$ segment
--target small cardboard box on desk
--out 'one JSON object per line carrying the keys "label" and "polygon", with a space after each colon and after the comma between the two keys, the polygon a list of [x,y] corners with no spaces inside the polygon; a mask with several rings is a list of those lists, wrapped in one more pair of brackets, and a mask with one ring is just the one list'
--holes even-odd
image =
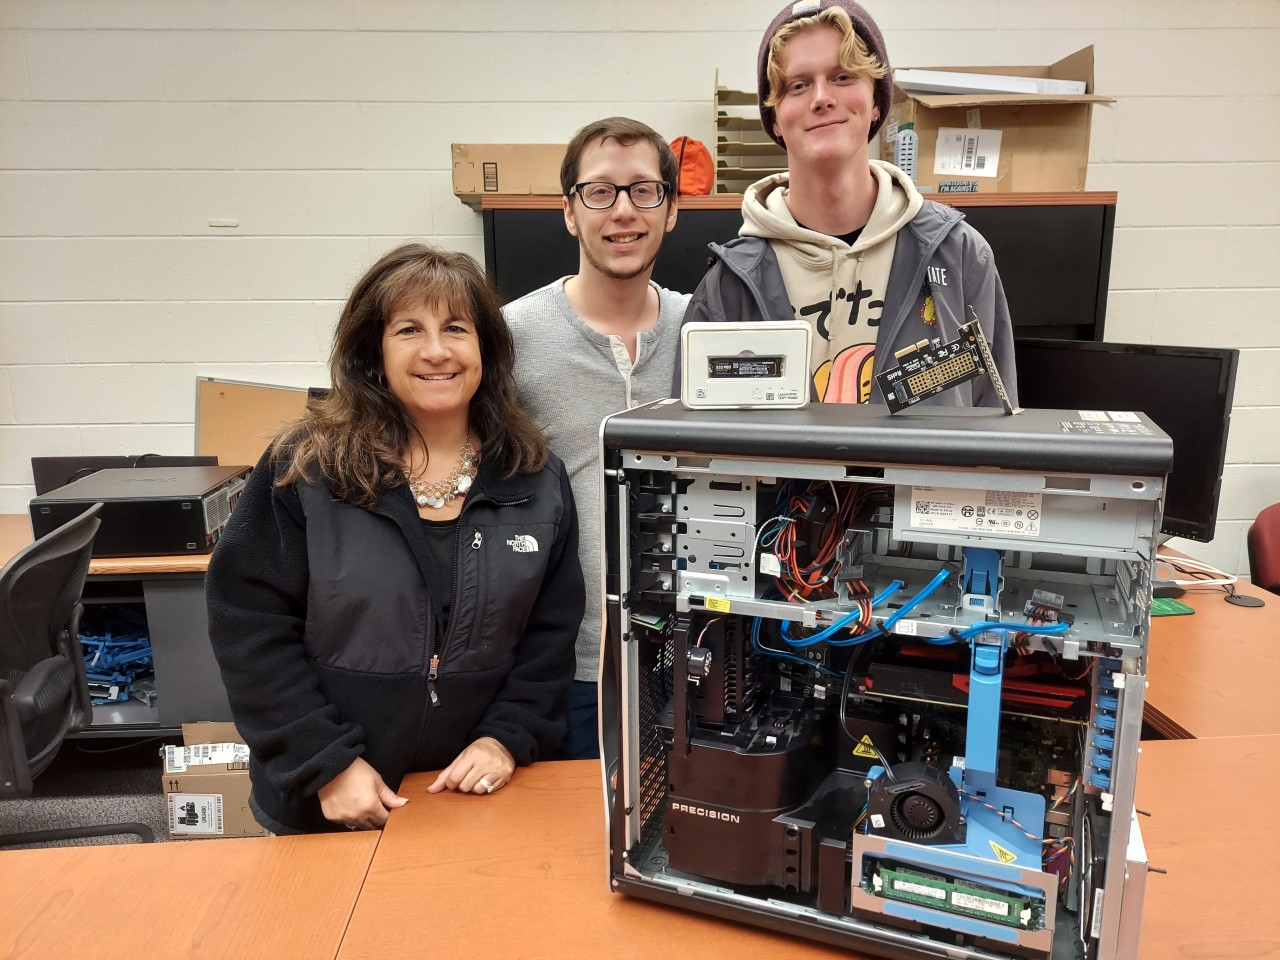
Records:
{"label": "small cardboard box on desk", "polygon": [[455,144],[451,145],[454,194],[467,205],[479,211],[483,194],[558,195],[561,191],[559,176],[560,166],[566,150],[567,144]]}
{"label": "small cardboard box on desk", "polygon": [[249,750],[231,722],[201,722],[182,724],[184,746],[165,746],[163,753],[163,789],[166,796],[170,834],[173,839],[193,839],[213,837],[245,837],[264,836],[268,833],[254,818],[250,810]]}
{"label": "small cardboard box on desk", "polygon": [[[938,67],[896,71],[892,108],[884,126],[877,136],[881,158],[905,168],[914,159],[914,180],[922,192],[959,193],[1064,192],[1084,191],[1088,163],[1092,104],[1114,102],[1093,92],[1093,47],[1086,47],[1048,66],[988,66]],[[1024,83],[990,84],[999,77],[1028,78]],[[1058,90],[1074,87],[1078,93],[1029,92],[1033,90]],[[1025,92],[977,92],[997,87]],[[930,71],[941,84],[922,82]],[[963,75],[973,76],[974,84],[963,84]]]}

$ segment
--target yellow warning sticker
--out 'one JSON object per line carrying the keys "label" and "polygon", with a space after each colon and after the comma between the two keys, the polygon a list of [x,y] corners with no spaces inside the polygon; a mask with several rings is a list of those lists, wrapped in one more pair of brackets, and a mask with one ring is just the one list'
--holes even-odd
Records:
{"label": "yellow warning sticker", "polygon": [[707,597],[704,602],[705,608],[722,613],[728,613],[730,610],[730,601],[726,599],[713,597]]}
{"label": "yellow warning sticker", "polygon": [[852,752],[854,756],[862,757],[872,759],[878,759],[869,735],[864,735],[855,747]]}
{"label": "yellow warning sticker", "polygon": [[994,841],[989,841],[990,846],[998,859],[1001,863],[1006,864],[1014,862],[1017,858],[1015,854],[1009,850],[1002,847]]}

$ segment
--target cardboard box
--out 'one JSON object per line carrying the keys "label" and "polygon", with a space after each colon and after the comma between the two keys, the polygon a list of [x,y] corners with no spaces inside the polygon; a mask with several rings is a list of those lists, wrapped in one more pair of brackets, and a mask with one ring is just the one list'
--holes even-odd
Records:
{"label": "cardboard box", "polygon": [[560,169],[567,144],[455,144],[451,144],[454,193],[466,204],[478,210],[483,194],[559,195],[561,191],[559,179]]}
{"label": "cardboard box", "polygon": [[162,754],[164,767],[163,785],[168,813],[170,834],[173,839],[193,839],[215,837],[247,837],[264,836],[268,833],[254,818],[249,807],[250,785],[248,751],[232,722],[202,722],[182,725],[184,747],[166,746]]}
{"label": "cardboard box", "polygon": [[1083,81],[1086,94],[912,94],[895,85],[891,113],[879,136],[881,158],[894,163],[898,153],[898,133],[909,126],[915,131],[917,148],[916,181],[922,192],[1065,192],[1085,190],[1088,160],[1092,104],[1114,102],[1093,92],[1093,48],[1089,46],[1049,66],[950,66],[923,68],[953,72]]}

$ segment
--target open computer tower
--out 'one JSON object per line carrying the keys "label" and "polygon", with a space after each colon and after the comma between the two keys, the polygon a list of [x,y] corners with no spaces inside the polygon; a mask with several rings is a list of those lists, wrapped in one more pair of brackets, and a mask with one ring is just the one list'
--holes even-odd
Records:
{"label": "open computer tower", "polygon": [[1132,808],[1144,693],[1152,567],[1172,446],[1167,436],[1142,414],[930,409],[889,416],[882,407],[826,405],[783,411],[691,411],[668,399],[610,417],[603,424],[606,636],[600,683],[611,882],[613,890],[890,958],[1122,960],[1136,956],[1147,861]]}

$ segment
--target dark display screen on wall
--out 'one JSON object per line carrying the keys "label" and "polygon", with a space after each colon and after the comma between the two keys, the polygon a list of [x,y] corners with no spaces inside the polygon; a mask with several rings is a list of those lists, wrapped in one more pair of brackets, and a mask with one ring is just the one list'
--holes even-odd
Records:
{"label": "dark display screen on wall", "polygon": [[[990,243],[1003,282],[1016,336],[1098,341],[1103,338],[1115,206],[1111,204],[1087,203],[1081,204],[963,206],[965,217]],[[546,209],[485,209],[484,216],[486,266],[507,301],[578,270],[578,242],[566,230],[560,206]],[[708,268],[711,255],[706,245],[711,242],[723,243],[736,237],[742,221],[738,209],[711,209],[688,206],[680,210],[675,229],[667,236],[655,265],[654,278],[661,286],[681,292],[693,292]]]}

